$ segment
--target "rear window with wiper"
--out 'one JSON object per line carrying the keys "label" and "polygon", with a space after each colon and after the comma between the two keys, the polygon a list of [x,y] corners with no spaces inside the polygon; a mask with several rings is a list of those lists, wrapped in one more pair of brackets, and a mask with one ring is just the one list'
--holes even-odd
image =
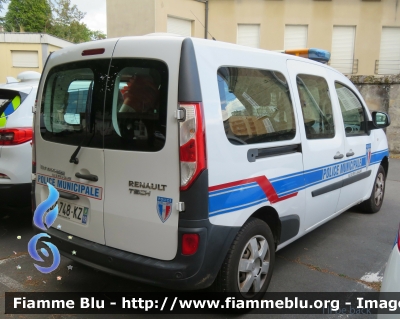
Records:
{"label": "rear window with wiper", "polygon": [[56,66],[47,75],[41,102],[41,134],[44,139],[52,142],[71,145],[81,147],[89,147],[131,151],[156,152],[164,147],[166,139],[167,102],[168,84],[168,68],[165,62],[147,59],[97,59],[70,63]]}
{"label": "rear window with wiper", "polygon": [[12,114],[23,102],[27,96],[27,94],[22,92],[11,90],[0,89],[0,118],[5,118]]}

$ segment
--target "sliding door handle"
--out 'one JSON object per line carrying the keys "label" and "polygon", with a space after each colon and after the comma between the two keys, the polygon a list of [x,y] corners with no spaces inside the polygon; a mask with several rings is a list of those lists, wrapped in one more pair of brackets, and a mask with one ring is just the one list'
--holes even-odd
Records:
{"label": "sliding door handle", "polygon": [[91,174],[86,174],[76,173],[75,176],[81,179],[97,182],[98,180],[98,176]]}
{"label": "sliding door handle", "polygon": [[345,156],[344,155],[338,152],[337,153],[334,157],[334,159],[341,159]]}
{"label": "sliding door handle", "polygon": [[349,157],[354,156],[355,153],[351,150],[347,153],[346,152],[346,157]]}

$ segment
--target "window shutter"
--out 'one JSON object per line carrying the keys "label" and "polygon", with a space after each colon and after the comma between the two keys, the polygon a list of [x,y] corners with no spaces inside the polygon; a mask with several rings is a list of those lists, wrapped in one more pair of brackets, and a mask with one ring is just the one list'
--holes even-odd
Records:
{"label": "window shutter", "polygon": [[258,24],[238,24],[238,28],[237,43],[241,45],[257,48],[259,48],[260,30],[260,25]]}
{"label": "window shutter", "polygon": [[332,44],[332,48],[330,65],[334,68],[341,72],[345,74],[352,74],[353,70],[354,56],[355,27],[355,26],[333,26]]}
{"label": "window shutter", "polygon": [[179,19],[179,18],[168,17],[167,20],[167,32],[184,36],[191,37],[192,35],[192,24],[190,20]]}
{"label": "window shutter", "polygon": [[39,66],[38,53],[37,51],[11,51],[12,59],[12,63],[13,67],[30,68],[38,68]]}
{"label": "window shutter", "polygon": [[380,49],[380,53],[378,69],[378,74],[396,74],[400,72],[400,27],[383,27],[382,32]]}
{"label": "window shutter", "polygon": [[285,27],[284,46],[284,50],[288,49],[307,48],[308,29],[308,25],[286,25]]}

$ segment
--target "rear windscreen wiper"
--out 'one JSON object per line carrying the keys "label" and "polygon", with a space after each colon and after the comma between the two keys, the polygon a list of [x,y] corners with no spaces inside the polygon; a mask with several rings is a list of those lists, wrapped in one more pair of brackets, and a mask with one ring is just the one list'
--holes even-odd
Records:
{"label": "rear windscreen wiper", "polygon": [[[94,126],[94,121],[92,121],[91,116],[92,116],[91,111],[92,100],[93,86],[93,80],[90,85],[88,90],[88,94],[86,104],[86,117],[87,121],[86,126],[86,133],[88,132],[88,126],[90,130],[92,123]],[[69,161],[71,163],[78,164],[79,162],[77,156],[81,148],[86,137],[86,134],[85,135],[80,142],[77,148],[73,153]],[[95,133],[95,128],[93,128],[93,133],[89,141],[88,145],[90,145]]]}

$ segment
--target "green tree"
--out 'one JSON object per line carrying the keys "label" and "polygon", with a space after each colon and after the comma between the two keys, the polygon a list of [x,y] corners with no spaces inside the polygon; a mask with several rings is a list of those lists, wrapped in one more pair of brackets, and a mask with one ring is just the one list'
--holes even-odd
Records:
{"label": "green tree", "polygon": [[86,13],[79,10],[76,5],[71,5],[71,0],[53,0],[51,3],[53,15],[52,25],[48,33],[67,40],[72,42],[77,43],[100,39],[107,36],[99,31],[91,31],[81,20],[85,17]]}
{"label": "green tree", "polygon": [[6,31],[11,31],[18,32],[22,31],[29,32],[46,32],[46,29],[50,26],[51,18],[51,9],[49,4],[47,0],[10,0],[7,12],[4,19],[4,26]]}
{"label": "green tree", "polygon": [[91,31],[90,36],[91,40],[97,40],[106,39],[107,35],[100,31]]}

